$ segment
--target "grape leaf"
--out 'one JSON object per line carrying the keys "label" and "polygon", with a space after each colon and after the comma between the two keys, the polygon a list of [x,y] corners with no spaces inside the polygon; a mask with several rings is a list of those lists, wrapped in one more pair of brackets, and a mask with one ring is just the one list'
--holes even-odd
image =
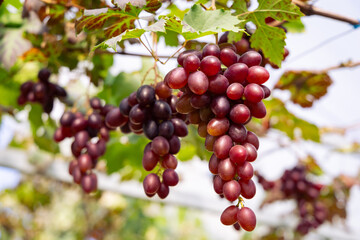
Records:
{"label": "grape leaf", "polygon": [[[287,134],[289,138],[294,139],[300,137],[306,140],[311,140],[315,142],[320,142],[320,135],[319,130],[317,126],[297,117],[293,114],[288,111],[283,103],[280,99],[275,98],[265,101],[264,102],[266,106],[268,113],[266,118],[261,121],[269,121],[271,128],[277,129]],[[298,136],[297,132],[301,134],[301,136]]]}
{"label": "grape leaf", "polygon": [[291,101],[303,107],[311,107],[315,101],[319,99],[324,96],[327,92],[328,87],[333,83],[329,75],[325,72],[321,73],[308,71],[286,71],[281,77],[275,87],[275,88],[283,90],[289,90],[291,94]]}
{"label": "grape leaf", "polygon": [[31,48],[31,43],[27,40],[23,38],[22,37],[22,30],[8,30],[4,31],[0,30],[0,62],[6,69],[10,69],[16,61],[18,57]]}
{"label": "grape leaf", "polygon": [[[105,26],[104,34],[108,38],[117,36],[122,33],[129,29],[135,28],[134,22],[138,17],[141,11],[142,10],[131,6],[125,10],[109,9],[106,8],[89,10],[84,10],[84,15],[80,19],[76,21],[76,32],[78,33],[85,29],[92,30],[101,29]],[[107,26],[104,25],[107,24]]]}
{"label": "grape leaf", "polygon": [[210,31],[215,33],[219,33],[224,31],[223,29],[227,29],[225,31],[232,31],[237,32],[241,30],[235,26],[240,22],[237,17],[231,15],[231,12],[222,9],[210,11],[204,11],[200,5],[194,5],[190,10],[190,11],[185,14],[183,21],[191,27],[198,32],[206,32]]}
{"label": "grape leaf", "polygon": [[127,30],[123,33],[117,36],[107,40],[97,45],[94,49],[101,48],[105,48],[105,49],[109,47],[116,51],[117,43],[127,39],[135,38],[139,38],[142,34],[146,32],[144,29],[130,29],[132,30]]}
{"label": "grape leaf", "polygon": [[[285,20],[290,21],[298,20],[303,15],[300,11],[298,7],[289,0],[259,0],[259,5],[257,9],[253,11],[248,11],[245,2],[242,0],[235,0],[232,8],[235,9],[235,14],[241,19],[247,22],[251,22],[256,25],[256,29],[250,38],[251,47],[257,50],[262,50],[264,56],[277,66],[281,66],[281,62],[283,58],[286,34],[281,28],[268,26],[265,22],[265,18],[270,17],[276,20],[281,21]],[[233,33],[230,36],[233,41],[234,39]]]}

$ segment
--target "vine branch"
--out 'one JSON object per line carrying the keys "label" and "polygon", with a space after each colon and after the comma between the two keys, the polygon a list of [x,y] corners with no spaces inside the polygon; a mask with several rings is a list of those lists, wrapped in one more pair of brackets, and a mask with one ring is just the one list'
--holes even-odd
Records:
{"label": "vine branch", "polygon": [[340,15],[336,13],[331,12],[318,8],[303,2],[299,0],[292,0],[293,3],[297,5],[304,14],[308,16],[315,15],[317,15],[333,19],[348,23],[354,26],[358,26],[360,25],[360,21],[356,19],[350,18],[346,16]]}

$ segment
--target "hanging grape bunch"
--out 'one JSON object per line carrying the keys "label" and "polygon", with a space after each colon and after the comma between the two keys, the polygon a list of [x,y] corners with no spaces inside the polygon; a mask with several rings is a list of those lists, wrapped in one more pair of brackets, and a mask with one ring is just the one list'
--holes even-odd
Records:
{"label": "hanging grape bunch", "polygon": [[[179,113],[186,114],[190,123],[198,125],[198,134],[205,139],[205,146],[207,150],[214,152],[209,162],[209,171],[214,174],[213,182],[215,192],[232,202],[238,200],[237,206],[233,205],[224,210],[221,216],[221,222],[226,225],[233,225],[237,229],[242,228],[247,231],[252,231],[256,224],[256,217],[251,209],[243,206],[243,198],[250,199],[254,197],[256,190],[252,179],[253,173],[253,168],[251,164],[257,157],[257,151],[259,144],[257,136],[246,129],[245,125],[253,118],[263,118],[266,114],[266,109],[262,100],[270,95],[270,90],[263,85],[269,78],[269,72],[261,66],[262,58],[258,52],[249,51],[239,56],[234,45],[227,44],[220,47],[214,44],[207,44],[201,52],[192,50],[186,51],[180,54],[177,60],[180,66],[170,71],[165,78],[166,84],[173,89],[180,89],[182,94],[176,105],[176,109]],[[223,69],[222,64],[228,68]]]}
{"label": "hanging grape bunch", "polygon": [[28,102],[33,103],[37,103],[41,104],[45,113],[50,113],[53,108],[54,100],[56,97],[61,100],[67,96],[66,92],[63,88],[56,84],[49,82],[49,80],[51,73],[48,69],[44,68],[39,71],[38,76],[39,81],[35,83],[31,81],[28,81],[22,84],[20,88],[20,95],[17,100],[19,105],[23,105]]}
{"label": "hanging grape bunch", "polygon": [[144,155],[142,160],[143,166],[146,171],[151,171],[157,168],[156,173],[151,173],[146,176],[143,183],[145,193],[149,198],[156,194],[162,199],[167,197],[169,193],[169,187],[177,185],[179,179],[175,170],[178,163],[174,155],[180,151],[180,141],[179,137],[185,137],[188,133],[187,126],[183,120],[185,116],[176,112],[175,105],[177,101],[177,97],[172,94],[172,90],[166,86],[164,82],[158,82],[155,88],[149,85],[143,85],[135,92],[128,97],[122,100],[120,104],[119,110],[122,115],[128,117],[128,122],[120,129],[124,133],[128,133],[132,132],[136,134],[144,134],[148,139],[153,140],[144,148]]}
{"label": "hanging grape bunch", "polygon": [[304,235],[323,224],[327,217],[327,209],[323,203],[319,199],[321,188],[322,190],[322,185],[314,183],[306,179],[306,168],[303,166],[297,166],[290,170],[286,170],[280,179],[276,182],[268,181],[262,176],[258,173],[256,174],[259,182],[263,187],[267,191],[273,191],[277,188],[281,191],[283,195],[283,199],[293,199],[297,202],[297,207],[301,220],[297,226],[297,230],[299,233]]}
{"label": "hanging grape bunch", "polygon": [[[71,145],[71,150],[75,159],[69,163],[69,172],[72,176],[75,183],[80,184],[85,192],[89,193],[97,190],[97,177],[92,171],[96,166],[99,157],[105,153],[106,147],[106,143],[109,139],[109,131],[117,127],[106,123],[106,117],[109,112],[118,109],[110,105],[103,106],[99,98],[92,98],[90,101],[91,108],[91,113],[85,115],[81,112],[65,111],[60,120],[60,127],[55,132],[54,139],[57,143],[67,138],[74,137],[74,140]],[[117,126],[124,125],[128,119],[122,116],[118,120]]]}

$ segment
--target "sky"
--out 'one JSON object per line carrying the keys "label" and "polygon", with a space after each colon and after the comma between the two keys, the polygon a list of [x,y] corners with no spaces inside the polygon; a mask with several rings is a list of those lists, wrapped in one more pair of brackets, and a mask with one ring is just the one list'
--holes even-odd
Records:
{"label": "sky", "polygon": [[[315,103],[313,107],[305,109],[287,101],[287,109],[297,116],[320,126],[330,126],[345,127],[358,124],[343,137],[330,136],[324,139],[328,144],[324,145],[315,144],[310,142],[302,142],[292,145],[293,151],[302,154],[309,152],[313,154],[330,177],[321,180],[325,182],[342,173],[353,175],[357,174],[360,168],[360,162],[359,155],[346,155],[333,152],[333,147],[341,146],[356,141],[360,141],[360,111],[358,105],[360,101],[360,67],[350,69],[340,69],[329,72],[334,83],[329,87],[328,94]],[[280,70],[269,69],[271,77],[266,85],[273,86],[285,70],[319,70],[336,65],[349,60],[356,62],[360,62],[360,28],[355,29],[349,24],[318,16],[303,17],[306,31],[300,34],[288,33],[286,41],[290,54]],[[179,165],[179,173],[184,181],[176,187],[176,191],[197,194],[197,201],[209,201],[219,206],[219,211],[227,205],[226,201],[219,200],[213,192],[207,168],[207,164],[203,161],[197,160]],[[292,168],[296,163],[297,159],[292,151],[283,149],[268,155],[268,150],[277,147],[271,137],[267,139],[261,139],[259,158],[255,163],[255,168],[269,178],[274,179],[280,176],[285,168]],[[341,223],[334,226],[324,226],[318,230],[321,235],[326,234],[331,230],[335,234],[339,232],[344,239],[360,239],[360,231],[358,227],[360,220],[360,206],[356,203],[360,202],[360,189],[357,187],[352,189],[348,210],[349,214],[347,219],[348,231]],[[259,219],[261,216],[264,222],[282,221],[282,214],[287,214],[295,206],[290,203],[279,204],[261,211],[257,209],[263,196],[263,192],[259,186],[255,199],[246,201],[250,207],[255,208]],[[360,20],[360,1],[354,0],[337,1],[333,0],[319,0],[315,2],[315,6]],[[237,233],[230,228],[221,225],[218,220],[218,214],[204,213],[203,217],[207,229],[216,240],[224,236],[228,239],[238,239]],[[142,61],[135,57],[117,55],[112,70],[114,74],[120,71],[126,71],[130,72],[139,69]],[[21,177],[15,170],[0,168],[0,189],[14,186]],[[13,133],[4,129],[14,129],[18,126],[4,116],[0,131],[0,149],[5,148]],[[176,66],[176,60],[170,60],[166,66],[158,66],[164,74]],[[174,52],[174,48],[159,46],[159,55],[167,55]],[[285,100],[289,99],[289,94],[279,91],[274,91],[272,95]],[[144,53],[144,49],[138,46],[129,46],[128,51]],[[298,58],[298,56],[318,45],[320,46],[310,53]],[[306,239],[315,239],[319,235],[309,234]],[[340,34],[343,36],[333,39]],[[122,64],[125,60],[127,64]]]}

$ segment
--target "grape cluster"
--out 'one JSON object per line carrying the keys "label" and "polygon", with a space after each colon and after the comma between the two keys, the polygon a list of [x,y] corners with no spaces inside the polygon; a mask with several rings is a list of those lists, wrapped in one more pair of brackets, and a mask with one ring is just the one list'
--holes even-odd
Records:
{"label": "grape cluster", "polygon": [[[234,225],[235,228],[239,228],[238,224],[247,231],[252,231],[256,224],[256,217],[252,210],[246,207],[239,209],[238,205],[244,206],[242,197],[249,199],[253,198],[256,192],[255,185],[252,179],[253,173],[253,168],[251,164],[257,157],[257,150],[259,146],[259,140],[255,134],[247,130],[245,126],[252,118],[263,118],[266,114],[266,109],[262,100],[270,95],[270,90],[263,85],[269,78],[269,73],[264,67],[260,66],[262,59],[261,55],[255,51],[248,51],[240,56],[236,52],[236,47],[231,44],[224,44],[220,46],[213,44],[207,44],[201,52],[192,50],[185,51],[178,56],[177,60],[180,66],[170,71],[165,77],[164,81],[171,89],[180,89],[182,93],[175,107],[179,113],[186,114],[189,123],[198,125],[198,134],[205,139],[205,146],[207,150],[214,152],[209,161],[209,171],[214,174],[213,183],[215,192],[231,202],[239,200],[237,205],[226,208],[221,216],[221,222],[226,225]],[[223,70],[222,65],[228,67]]]}
{"label": "grape cluster", "polygon": [[[303,166],[297,166],[290,170],[286,170],[280,179],[280,189],[284,196],[284,199],[292,199],[296,200],[300,217],[302,217],[297,227],[297,231],[302,234],[306,234],[312,229],[316,228],[320,225],[326,220],[327,216],[327,209],[319,199],[321,189],[322,185],[313,183],[306,179],[306,168]],[[257,173],[259,183],[263,186],[265,190],[272,191],[276,185],[274,182],[268,181],[263,177]]]}
{"label": "grape cluster", "polygon": [[175,170],[177,166],[178,162],[174,154],[178,153],[180,149],[180,141],[179,137],[185,137],[188,133],[187,126],[184,121],[184,115],[177,113],[175,107],[178,97],[172,94],[172,90],[166,86],[164,82],[160,82],[154,87],[147,85],[143,85],[135,92],[121,101],[119,109],[120,113],[128,118],[127,122],[121,129],[123,133],[129,133],[130,131],[136,134],[143,134],[152,141],[148,143],[144,150],[144,153],[142,161],[143,167],[146,171],[152,171],[159,165],[158,172],[148,174],[143,181],[143,185],[145,193],[149,198],[156,194],[163,199],[167,197],[169,193],[169,187],[177,185],[179,178]]}
{"label": "grape cluster", "polygon": [[[74,182],[81,185],[84,191],[89,193],[97,190],[97,177],[92,171],[96,166],[99,157],[105,153],[106,147],[106,143],[109,139],[109,131],[114,129],[115,126],[108,124],[107,119],[108,113],[112,112],[116,108],[110,105],[102,105],[101,100],[97,98],[93,98],[89,101],[93,112],[86,116],[82,113],[69,111],[64,112],[60,120],[61,125],[55,132],[54,139],[57,143],[67,138],[74,137],[74,140],[71,145],[71,150],[73,155],[76,159],[70,162],[69,167],[69,172],[73,177]],[[126,119],[124,117],[119,125],[125,124]]]}
{"label": "grape cluster", "polygon": [[22,84],[20,88],[21,93],[17,100],[19,105],[23,105],[29,102],[34,103],[36,102],[41,104],[43,108],[44,112],[48,113],[52,112],[54,99],[56,97],[62,99],[67,96],[65,89],[56,84],[49,82],[49,80],[51,73],[48,69],[44,68],[39,71],[38,76],[39,81],[35,83],[31,81],[28,81]]}
{"label": "grape cluster", "polygon": [[[253,50],[250,46],[249,36],[245,35],[244,35],[240,41],[234,42],[235,50],[239,55],[243,54],[248,51]],[[261,50],[260,49],[259,53],[262,57],[262,62],[259,64],[262,66],[269,64],[272,68],[276,69],[280,68],[278,66],[272,63],[266,58],[264,56]],[[228,40],[228,36],[229,32],[225,32],[220,38],[219,41],[219,45],[220,47],[229,45]],[[289,50],[286,48],[284,48],[283,62],[285,60],[289,54]]]}

